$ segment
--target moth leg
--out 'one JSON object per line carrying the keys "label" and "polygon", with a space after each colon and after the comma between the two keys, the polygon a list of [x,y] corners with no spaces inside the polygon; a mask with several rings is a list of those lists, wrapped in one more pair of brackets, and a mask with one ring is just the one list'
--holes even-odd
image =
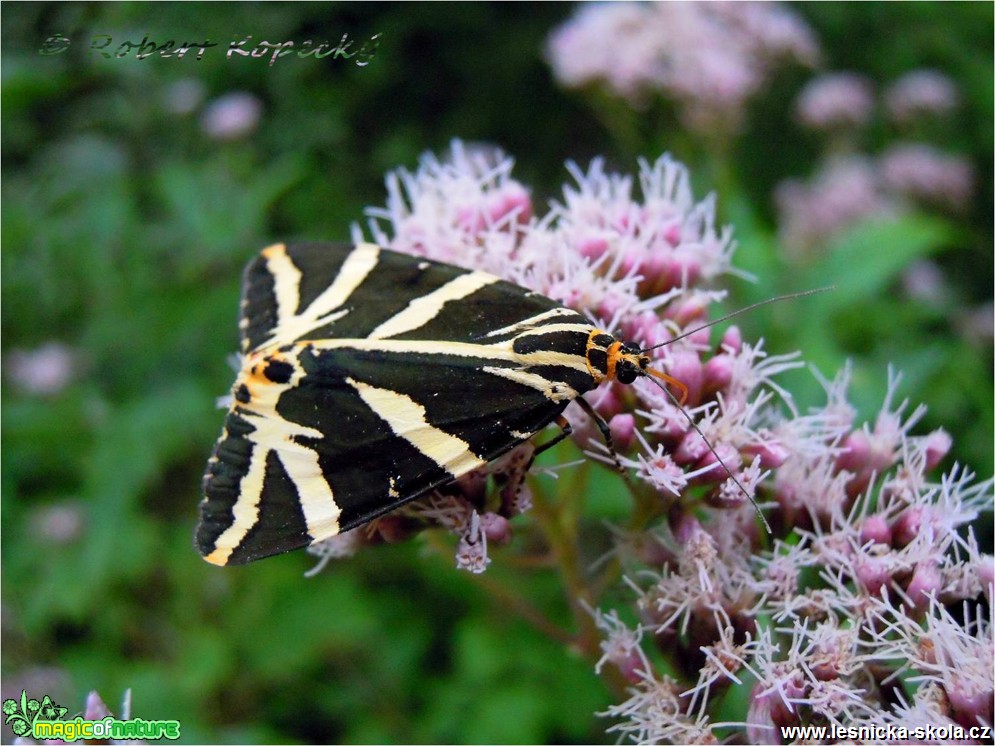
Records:
{"label": "moth leg", "polygon": [[617,470],[624,475],[626,474],[625,470],[619,459],[618,455],[615,449],[612,436],[609,425],[602,416],[597,413],[589,402],[582,396],[578,396],[575,400],[596,425],[600,431],[605,441],[606,446]]}
{"label": "moth leg", "polygon": [[560,432],[550,440],[540,445],[533,445],[531,452],[524,464],[515,467],[507,472],[507,481],[502,490],[502,499],[508,508],[510,502],[519,498],[525,483],[525,478],[532,467],[537,456],[562,441],[573,432],[571,424],[560,414],[554,420],[560,428]]}
{"label": "moth leg", "polygon": [[561,442],[572,434],[573,429],[568,420],[562,415],[558,415],[554,421],[562,430],[550,440],[536,447],[526,469],[527,472],[537,456]]}
{"label": "moth leg", "polygon": [[568,420],[560,414],[553,420],[560,428],[560,432],[550,440],[540,445],[534,447],[530,456],[524,467],[515,475],[514,490],[516,493],[521,488],[526,476],[531,469],[537,456],[556,445],[572,434],[573,429]]}

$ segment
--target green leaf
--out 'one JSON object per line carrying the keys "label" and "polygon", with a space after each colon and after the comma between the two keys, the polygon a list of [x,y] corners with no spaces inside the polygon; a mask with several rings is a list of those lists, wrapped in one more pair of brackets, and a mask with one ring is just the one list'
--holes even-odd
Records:
{"label": "green leaf", "polygon": [[837,292],[813,297],[813,302],[830,306],[849,305],[878,294],[908,266],[915,260],[936,252],[953,236],[951,226],[944,220],[913,214],[894,220],[861,222],[830,243],[823,252],[821,260],[801,272],[797,280],[799,288],[814,288],[835,284]]}

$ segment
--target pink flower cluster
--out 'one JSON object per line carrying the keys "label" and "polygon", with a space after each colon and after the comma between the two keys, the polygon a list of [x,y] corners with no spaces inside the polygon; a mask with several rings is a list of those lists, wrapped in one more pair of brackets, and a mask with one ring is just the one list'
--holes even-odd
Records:
{"label": "pink flower cluster", "polygon": [[[780,441],[791,451],[766,491],[775,504],[775,536],[769,550],[727,512],[717,511],[703,521],[686,514],[662,528],[629,537],[627,557],[629,585],[635,592],[635,624],[623,624],[617,611],[593,612],[604,637],[600,666],[613,665],[631,684],[630,697],[602,714],[617,720],[610,729],[638,743],[718,741],[731,725],[744,729],[748,743],[779,743],[783,726],[818,724],[843,726],[945,724],[968,727],[992,723],[993,650],[991,625],[980,615],[959,623],[960,607],[982,597],[990,604],[994,582],[992,557],[980,554],[969,524],[992,506],[992,480],[979,482],[958,466],[936,480],[930,476],[952,445],[944,431],[914,437],[911,432],[923,409],[904,415],[908,403],[892,406],[897,376],[874,425],[857,426],[846,398],[846,371],[827,387],[827,406],[779,426]],[[748,715],[742,723],[712,722],[713,708],[730,686],[753,679]],[[898,677],[914,685],[904,690]]]}
{"label": "pink flower cluster", "polygon": [[[636,742],[701,741],[720,737],[715,707],[728,687],[753,679],[749,714],[738,725],[752,741],[771,741],[778,725],[884,723],[936,713],[954,723],[991,723],[992,668],[962,663],[964,654],[990,661],[990,627],[982,620],[957,626],[950,605],[992,594],[992,558],[980,553],[968,525],[991,506],[993,485],[955,467],[937,480],[932,475],[952,445],[944,430],[917,437],[912,431],[924,412],[894,401],[899,380],[892,376],[888,397],[874,423],[860,423],[847,399],[848,371],[825,383],[826,406],[800,414],[776,379],[781,372],[802,365],[796,354],[770,355],[732,326],[715,339],[707,328],[658,349],[656,364],[689,388],[684,411],[648,380],[604,386],[588,395],[590,404],[609,422],[616,448],[633,481],[643,520],[621,535],[616,552],[626,569],[635,607],[627,612],[590,610],[604,637],[599,673],[612,666],[631,686],[629,698],[604,713],[617,721],[609,729]],[[513,178],[511,160],[493,150],[454,143],[447,159],[425,156],[416,172],[401,170],[389,176],[387,206],[369,210],[368,235],[395,250],[483,269],[559,300],[645,347],[698,328],[722,294],[702,285],[732,272],[733,237],[714,223],[714,199],[694,200],[686,169],[667,156],[640,164],[639,178],[608,172],[598,160],[586,170],[568,165],[573,181],[541,216],[526,187]],[[530,490],[524,471],[534,447],[530,442],[485,468],[360,529],[311,548],[326,560],[370,543],[404,540],[427,527],[441,527],[457,537],[456,565],[482,573],[491,560],[488,549],[511,540],[512,518],[530,508]],[[769,538],[759,530],[755,513],[716,456],[766,508],[776,533]],[[595,428],[570,406],[577,441],[608,462]],[[892,682],[911,671],[918,687],[898,695]]]}
{"label": "pink flower cluster", "polygon": [[897,194],[916,202],[962,211],[968,206],[973,194],[973,170],[970,163],[958,156],[945,153],[925,144],[917,143],[898,143],[888,148],[879,158],[879,166],[884,186]]}
{"label": "pink flower cluster", "polygon": [[796,114],[799,121],[811,129],[834,130],[850,128],[858,128],[867,124],[873,112],[874,104],[873,90],[869,81],[862,76],[855,73],[842,72],[823,75],[812,80],[802,89],[796,102]]}
{"label": "pink flower cluster", "polygon": [[[913,204],[960,214],[966,211],[974,193],[974,176],[971,164],[959,156],[943,152],[927,143],[897,142],[875,157],[856,153],[855,139],[871,122],[876,105],[870,81],[855,73],[827,73],[811,81],[799,95],[795,105],[797,118],[804,126],[830,134],[829,155],[809,180],[789,179],[779,184],[775,192],[782,241],[786,251],[798,258],[827,245],[838,233],[867,218],[889,218]],[[955,85],[938,71],[913,71],[899,78],[884,94],[885,108],[895,123],[906,127],[921,119],[949,114],[958,103]]]}
{"label": "pink flower cluster", "polygon": [[[851,72],[829,72],[812,79],[801,91],[795,105],[798,120],[810,129],[830,131],[841,129],[863,127],[869,123],[874,112],[875,101],[872,83],[865,76]],[[884,109],[893,123],[904,126],[914,124],[920,120],[947,116],[957,108],[959,98],[955,84],[946,76],[937,70],[914,70],[903,75],[883,92]]]}
{"label": "pink flower cluster", "polygon": [[920,118],[943,116],[950,114],[957,108],[959,96],[954,83],[940,71],[924,69],[912,71],[903,75],[886,90],[884,96],[884,103],[889,115],[894,122],[901,124],[911,123]]}
{"label": "pink flower cluster", "polygon": [[779,215],[781,243],[785,251],[794,258],[802,258],[827,244],[844,229],[862,220],[872,218],[886,218],[897,213],[898,205],[893,196],[886,191],[873,158],[856,155],[833,157],[826,161],[809,180],[789,179],[778,185],[774,195]]}
{"label": "pink flower cluster", "polygon": [[973,169],[966,160],[924,144],[897,143],[875,158],[858,155],[837,156],[826,160],[809,180],[790,179],[779,184],[775,192],[775,201],[778,209],[782,244],[789,254],[799,258],[826,246],[840,232],[864,219],[889,219],[915,203],[955,212],[965,212],[973,195]]}
{"label": "pink flower cluster", "polygon": [[818,47],[808,26],[786,6],[770,3],[715,3],[603,3],[584,5],[575,16],[552,32],[547,44],[547,56],[557,79],[566,87],[602,86],[610,93],[638,106],[655,95],[673,99],[679,104],[685,125],[697,130],[718,127],[734,130],[742,117],[747,100],[763,88],[775,68],[787,60],[813,65],[818,56]]}

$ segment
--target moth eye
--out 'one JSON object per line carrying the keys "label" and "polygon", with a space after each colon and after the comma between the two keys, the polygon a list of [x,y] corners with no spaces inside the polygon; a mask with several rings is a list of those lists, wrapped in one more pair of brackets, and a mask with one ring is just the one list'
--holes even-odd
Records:
{"label": "moth eye", "polygon": [[615,377],[617,381],[623,384],[632,384],[640,374],[639,369],[635,366],[631,360],[627,358],[623,358],[619,362],[616,369]]}
{"label": "moth eye", "polygon": [[249,403],[251,400],[251,395],[247,386],[244,383],[239,385],[234,394],[234,399],[241,403]]}

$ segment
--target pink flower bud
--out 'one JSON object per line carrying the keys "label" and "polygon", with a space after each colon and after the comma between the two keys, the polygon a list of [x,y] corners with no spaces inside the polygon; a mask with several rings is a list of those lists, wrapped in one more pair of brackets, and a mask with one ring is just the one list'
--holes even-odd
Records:
{"label": "pink flower bud", "polygon": [[688,351],[679,351],[672,354],[666,371],[669,375],[678,380],[687,387],[688,393],[686,404],[692,406],[700,402],[704,381],[704,368],[699,357],[696,353]]}
{"label": "pink flower bud", "polygon": [[804,698],[808,688],[806,684],[804,675],[800,670],[790,675],[785,674],[780,677],[780,692],[776,689],[766,695],[769,699],[769,710],[771,721],[780,726],[795,724],[799,722],[799,710],[797,706],[790,710],[784,699],[797,701]]}
{"label": "pink flower bud", "polygon": [[609,425],[615,447],[620,451],[626,451],[631,447],[636,431],[636,425],[634,415],[626,413],[616,414],[610,421]]}
{"label": "pink flower bud", "polygon": [[754,456],[759,456],[761,469],[775,469],[783,465],[790,455],[790,451],[765,429],[758,432],[762,439],[759,443],[752,443],[742,447],[742,452],[748,462]]}
{"label": "pink flower bud", "polygon": [[680,220],[673,220],[660,232],[660,236],[671,247],[675,247],[679,245],[682,239],[683,227]]}
{"label": "pink flower bud", "polygon": [[952,446],[952,438],[947,432],[940,428],[927,435],[923,445],[926,457],[926,469],[929,470],[936,468],[949,452]]}
{"label": "pink flower bud", "polygon": [[693,430],[688,430],[675,450],[672,455],[674,462],[683,465],[693,464],[698,462],[708,450],[707,446],[699,434]]}
{"label": "pink flower bud", "polygon": [[630,315],[622,321],[621,331],[624,338],[631,340],[638,340],[644,346],[652,346],[670,339],[671,335],[666,331],[657,315],[651,311],[645,311],[637,315]]}
{"label": "pink flower bud", "polygon": [[[695,465],[695,469],[703,469],[711,465],[713,467],[706,472],[696,477],[696,481],[705,483],[722,482],[729,478],[727,469],[735,474],[742,466],[742,459],[738,451],[727,443],[718,443],[713,446],[719,458],[710,450],[706,450]],[[742,495],[737,488],[736,493]]]}
{"label": "pink flower bud", "polygon": [[696,536],[704,531],[700,523],[693,514],[685,512],[681,512],[672,523],[672,531],[676,539],[681,546],[686,546],[694,540]]}
{"label": "pink flower bud", "polygon": [[509,182],[504,184],[500,191],[490,196],[488,200],[488,213],[492,224],[499,223],[505,216],[514,213],[516,222],[520,225],[525,225],[530,221],[533,215],[533,210],[530,196],[525,188],[517,182]]}
{"label": "pink flower bud", "polygon": [[871,446],[869,434],[863,430],[855,430],[845,437],[842,444],[843,451],[837,459],[837,468],[857,473],[865,469],[870,458]]}
{"label": "pink flower bud", "polygon": [[571,439],[582,449],[589,447],[589,441],[601,438],[600,433],[592,420],[580,406],[569,406],[564,412],[564,415],[568,421],[572,429]]}
{"label": "pink flower bud", "polygon": [[753,687],[750,697],[750,702],[747,714],[746,736],[749,743],[779,743],[779,733],[775,724],[771,710],[777,696],[776,692],[770,692],[760,695],[763,690],[762,685],[758,682]]}
{"label": "pink flower bud", "polygon": [[577,246],[577,251],[583,256],[593,261],[598,259],[608,250],[609,246],[607,239],[599,237],[590,237],[581,240]]}
{"label": "pink flower bud", "polygon": [[674,335],[659,318],[654,314],[648,313],[642,325],[642,334],[639,338],[643,340],[643,347],[653,347],[661,345],[672,340]]}
{"label": "pink flower bud", "polygon": [[[595,411],[608,421],[623,409],[620,394],[625,394],[628,390],[623,386],[615,385],[603,387],[596,392],[597,400],[592,402]],[[600,430],[597,435],[600,439]]]}
{"label": "pink flower bud", "polygon": [[902,512],[895,521],[892,528],[895,546],[900,548],[906,546],[918,536],[923,526],[931,519],[931,510],[925,506],[913,506]]}
{"label": "pink flower bud", "polygon": [[952,682],[963,686],[950,685],[944,686],[951,707],[955,714],[955,719],[960,723],[969,727],[992,722],[993,710],[993,692],[991,688],[979,690],[976,686],[972,686],[968,679],[964,678]]}
{"label": "pink flower bud", "polygon": [[102,720],[103,718],[111,716],[111,712],[100,696],[98,692],[94,690],[87,695],[84,712],[84,718],[88,720]]}
{"label": "pink flower bud", "polygon": [[939,593],[943,587],[943,580],[941,572],[935,562],[930,561],[918,563],[908,584],[905,591],[908,596],[917,609],[921,611],[928,607],[931,596]]}
{"label": "pink flower bud", "polygon": [[698,295],[693,295],[687,298],[679,300],[667,307],[665,314],[667,318],[671,319],[681,327],[687,327],[696,322],[704,322],[707,318],[707,309],[708,303],[707,299]]}
{"label": "pink flower bud", "polygon": [[689,344],[706,348],[710,346],[711,342],[711,327],[702,327],[689,334],[686,338]]}
{"label": "pink flower bud", "polygon": [[863,522],[861,527],[860,538],[861,545],[871,542],[875,544],[881,544],[890,545],[892,538],[892,531],[883,515],[878,514],[868,516]]}
{"label": "pink flower bud", "polygon": [[882,587],[887,584],[890,579],[890,574],[885,560],[881,557],[869,556],[865,554],[858,554],[854,559],[855,577],[870,595],[878,595]]}
{"label": "pink flower bud", "polygon": [[732,324],[724,333],[720,345],[720,349],[734,355],[739,353],[742,348],[742,335],[738,326]]}
{"label": "pink flower bud", "polygon": [[718,354],[708,360],[704,367],[703,380],[703,388],[705,392],[712,393],[727,388],[732,380],[734,369],[734,360],[729,354]]}
{"label": "pink flower bud", "polygon": [[504,517],[496,513],[488,512],[480,516],[480,528],[486,536],[488,541],[499,544],[506,544],[511,540],[512,530],[509,521]]}

